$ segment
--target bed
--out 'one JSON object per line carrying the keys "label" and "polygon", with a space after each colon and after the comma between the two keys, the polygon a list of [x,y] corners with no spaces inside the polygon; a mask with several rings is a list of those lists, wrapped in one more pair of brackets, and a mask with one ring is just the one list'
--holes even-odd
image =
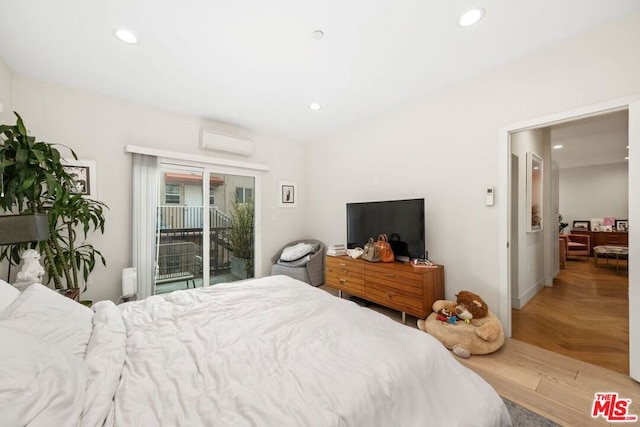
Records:
{"label": "bed", "polygon": [[377,313],[286,276],[275,276],[181,291],[118,305],[102,300],[89,309],[41,285],[32,285],[19,295],[0,304],[0,339],[3,344],[0,368],[0,413],[6,426],[368,426],[500,426],[512,424],[502,399],[483,379],[460,364],[435,338]]}

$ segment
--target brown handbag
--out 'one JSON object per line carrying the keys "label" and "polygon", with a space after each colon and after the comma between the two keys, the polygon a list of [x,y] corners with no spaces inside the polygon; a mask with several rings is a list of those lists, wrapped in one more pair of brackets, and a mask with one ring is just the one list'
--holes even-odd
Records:
{"label": "brown handbag", "polygon": [[394,254],[389,243],[388,244],[388,239],[386,234],[381,234],[378,236],[378,240],[375,244],[376,248],[377,247],[381,263],[382,262],[394,262],[395,260]]}
{"label": "brown handbag", "polygon": [[369,238],[368,244],[365,244],[363,253],[360,258],[370,262],[380,262],[380,258],[377,246],[376,247],[376,242],[374,242],[373,238]]}

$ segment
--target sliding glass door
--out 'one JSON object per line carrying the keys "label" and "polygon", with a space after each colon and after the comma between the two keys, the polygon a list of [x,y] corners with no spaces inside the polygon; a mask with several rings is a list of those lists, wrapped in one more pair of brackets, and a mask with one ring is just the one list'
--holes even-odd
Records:
{"label": "sliding glass door", "polygon": [[156,266],[155,293],[164,293],[179,289],[204,286],[254,277],[255,231],[255,199],[256,177],[233,173],[229,171],[161,162],[159,178],[156,237]]}

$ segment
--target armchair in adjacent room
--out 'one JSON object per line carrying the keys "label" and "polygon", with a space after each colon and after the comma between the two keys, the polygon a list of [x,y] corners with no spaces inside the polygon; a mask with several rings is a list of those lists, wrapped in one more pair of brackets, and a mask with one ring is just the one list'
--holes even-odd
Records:
{"label": "armchair in adjacent room", "polygon": [[[585,256],[588,258],[590,255],[591,248],[590,243],[590,236],[583,234],[564,234],[559,236],[560,239],[564,239],[564,243],[565,251],[564,255],[565,259],[577,256]],[[561,253],[561,264],[563,255],[562,253],[563,249],[563,245],[561,243],[560,247]]]}
{"label": "armchair in adjacent room", "polygon": [[324,282],[324,264],[325,246],[321,241],[310,239],[303,239],[290,242],[277,252],[271,259],[272,264],[271,269],[271,275],[286,275],[310,284],[313,286],[321,286]]}

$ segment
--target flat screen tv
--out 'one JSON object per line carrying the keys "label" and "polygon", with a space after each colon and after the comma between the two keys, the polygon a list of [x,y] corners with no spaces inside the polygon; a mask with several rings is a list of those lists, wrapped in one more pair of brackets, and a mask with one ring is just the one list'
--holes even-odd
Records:
{"label": "flat screen tv", "polygon": [[414,199],[352,203],[347,203],[346,209],[347,213],[347,248],[363,247],[371,236],[376,241],[379,234],[385,234],[390,237],[397,234],[402,244],[393,243],[394,255],[400,255],[412,258],[425,258],[425,202],[424,198]]}

